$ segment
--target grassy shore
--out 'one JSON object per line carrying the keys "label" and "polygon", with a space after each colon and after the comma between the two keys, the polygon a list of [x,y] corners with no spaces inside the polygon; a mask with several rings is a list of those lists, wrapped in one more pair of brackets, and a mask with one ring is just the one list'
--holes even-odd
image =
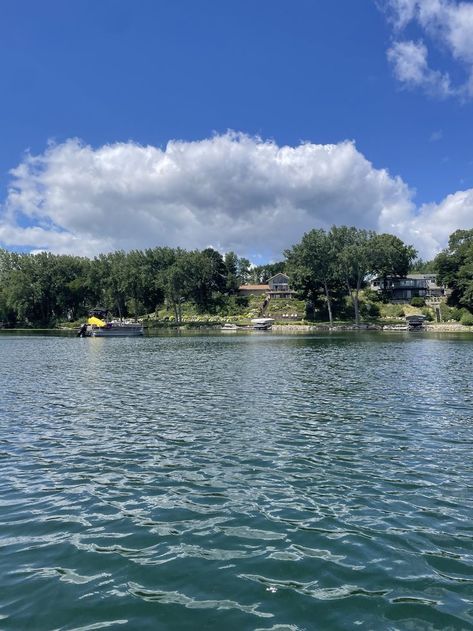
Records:
{"label": "grassy shore", "polygon": [[[250,296],[246,305],[235,305],[231,308],[220,309],[218,313],[199,313],[193,304],[185,302],[182,306],[182,323],[176,323],[172,309],[161,308],[154,313],[140,317],[145,327],[151,331],[163,329],[185,328],[189,329],[210,328],[218,328],[227,322],[242,326],[249,325],[252,318],[267,317],[274,319],[273,329],[278,331],[291,330],[329,330],[329,322],[316,313],[314,321],[305,319],[305,301],[294,299],[273,299],[265,306],[263,296]],[[464,325],[449,318],[455,311],[444,304],[441,309],[442,323],[434,322],[435,316],[434,309],[427,307],[414,307],[408,304],[370,303],[362,297],[362,328],[382,329],[384,327],[398,327],[404,325],[406,316],[421,314],[427,316],[426,328],[435,331],[473,331],[473,327]],[[77,331],[82,321],[59,323],[49,328],[41,327],[17,327],[15,331],[49,331],[55,329]],[[344,310],[347,318],[334,320],[333,329],[347,330],[356,327],[351,316],[351,306],[347,300]]]}

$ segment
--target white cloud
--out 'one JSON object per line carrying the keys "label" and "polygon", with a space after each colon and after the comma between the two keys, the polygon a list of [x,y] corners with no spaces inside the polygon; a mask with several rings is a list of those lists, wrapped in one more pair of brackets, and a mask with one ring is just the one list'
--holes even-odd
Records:
{"label": "white cloud", "polygon": [[284,249],[299,241],[304,232],[314,227],[330,228],[333,224],[353,225],[395,233],[419,249],[424,257],[430,257],[446,244],[449,234],[459,227],[470,227],[473,223],[473,191],[457,192],[438,205],[424,206],[417,210],[412,201],[412,192],[400,178],[391,176],[385,169],[377,169],[348,141],[333,145],[302,144],[296,147],[282,146],[241,134],[230,133],[195,142],[171,141],[165,149],[128,143],[118,143],[94,149],[75,140],[50,146],[39,156],[27,155],[22,163],[12,171],[13,179],[0,219],[0,242],[7,246],[88,255],[119,249],[145,248],[160,245],[180,246],[188,249],[212,246],[222,251],[234,250],[255,260],[260,252],[263,257],[280,257]]}
{"label": "white cloud", "polygon": [[283,249],[299,240],[303,232],[316,226],[328,228],[333,224],[354,224],[376,229],[380,215],[396,216],[408,212],[412,205],[408,188],[400,179],[391,177],[387,171],[374,168],[351,142],[329,145],[302,144],[296,147],[283,146],[241,134],[229,133],[196,142],[170,142],[165,149],[128,143],[119,143],[94,149],[75,140],[49,146],[43,154],[36,156],[27,155],[22,163],[12,171],[13,179],[0,223],[0,241],[7,245],[90,255],[118,248],[141,248],[164,244],[189,248],[200,248],[211,245],[221,250],[232,249],[253,257],[259,252],[280,256]]}
{"label": "white cloud", "polygon": [[433,70],[428,66],[427,57],[428,52],[426,47],[423,42],[403,41],[399,41],[394,43],[387,53],[388,59],[392,64],[396,78],[402,83],[410,87],[421,87],[431,94],[444,97],[452,94],[449,76]]}
{"label": "white cloud", "polygon": [[[454,95],[464,98],[473,97],[473,4],[469,2],[458,2],[454,0],[386,0],[383,5],[386,9],[395,30],[396,40],[388,52],[388,57],[393,65],[396,77],[403,83],[412,87],[416,85],[441,96]],[[465,73],[465,81],[453,87],[448,72],[431,69],[427,63],[427,49],[424,43],[398,40],[400,33],[411,23],[417,26],[439,52],[447,53],[451,59],[460,63]],[[409,72],[403,73],[403,67],[411,68],[415,67],[414,80]]]}
{"label": "white cloud", "polygon": [[414,216],[407,215],[403,218],[398,216],[398,222],[391,229],[408,243],[414,243],[422,255],[427,258],[431,257],[447,244],[448,236],[457,229],[473,229],[473,188],[463,191],[459,191],[449,195],[438,204],[424,204]]}

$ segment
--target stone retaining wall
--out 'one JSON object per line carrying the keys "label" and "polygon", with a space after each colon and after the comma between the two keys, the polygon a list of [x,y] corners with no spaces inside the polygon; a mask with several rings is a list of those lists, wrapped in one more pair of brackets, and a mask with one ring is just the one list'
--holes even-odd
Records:
{"label": "stone retaining wall", "polygon": [[[386,325],[386,326],[370,324],[370,325],[363,324],[359,325],[336,325],[331,327],[327,324],[301,325],[302,324],[282,325],[278,325],[274,324],[271,330],[281,332],[287,331],[310,332],[326,332],[370,330],[370,331],[395,330],[407,330],[407,325]],[[436,332],[468,332],[473,333],[473,327],[464,326],[458,323],[431,324],[427,323],[423,326],[425,330]]]}

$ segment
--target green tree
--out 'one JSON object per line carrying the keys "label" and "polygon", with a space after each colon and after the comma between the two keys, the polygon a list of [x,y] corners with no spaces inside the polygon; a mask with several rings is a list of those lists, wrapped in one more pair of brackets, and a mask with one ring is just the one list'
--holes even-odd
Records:
{"label": "green tree", "polygon": [[182,303],[190,298],[193,287],[192,279],[193,261],[193,257],[189,256],[189,253],[178,249],[175,253],[175,262],[162,271],[161,276],[161,280],[166,299],[173,309],[176,323],[179,324],[182,322]]}
{"label": "green tree", "polygon": [[270,278],[278,273],[285,273],[285,264],[284,260],[279,262],[271,263],[259,266],[254,266],[251,270],[250,282],[257,284],[263,284],[267,282],[269,278]]}
{"label": "green tree", "polygon": [[125,251],[117,251],[106,254],[101,254],[93,260],[93,271],[91,280],[96,286],[95,294],[99,304],[93,306],[102,306],[117,314],[120,319],[127,315],[127,304],[129,284],[129,279],[127,273],[127,257]]}
{"label": "green tree", "polygon": [[332,241],[325,231],[321,229],[314,229],[304,235],[300,243],[285,251],[287,271],[291,278],[292,285],[301,293],[308,302],[315,303],[320,293],[324,293],[330,324],[333,324],[332,299],[332,292],[339,283],[339,278],[335,261],[335,254]]}
{"label": "green tree", "polygon": [[437,274],[437,282],[445,285],[451,289],[451,295],[449,300],[452,305],[466,307],[470,310],[473,310],[473,229],[468,230],[457,230],[450,236],[449,240],[448,247],[436,257],[434,261]]}
{"label": "green tree", "polygon": [[239,285],[246,284],[249,282],[251,275],[251,263],[248,258],[240,257],[238,259],[238,269],[237,276]]}
{"label": "green tree", "polygon": [[373,269],[371,246],[375,233],[367,230],[344,226],[337,227],[333,226],[329,234],[332,245],[332,250],[335,254],[334,259],[338,277],[342,280],[353,305],[356,325],[360,323],[360,309],[359,294],[367,276]]}
{"label": "green tree", "polygon": [[188,253],[189,267],[188,265],[189,282],[192,288],[191,293],[191,298],[200,312],[213,311],[215,298],[217,293],[223,293],[226,291],[227,271],[224,261],[220,253],[210,247],[202,251],[195,251]]}
{"label": "green tree", "polygon": [[176,261],[176,250],[168,247],[158,247],[145,250],[143,264],[143,291],[142,300],[145,307],[149,312],[156,310],[158,306],[163,304],[165,297],[164,281],[163,280],[165,271]]}
{"label": "green tree", "polygon": [[235,252],[231,251],[225,254],[224,259],[226,281],[225,286],[226,292],[230,295],[237,294],[240,285],[247,283],[251,273],[251,262],[247,259],[238,257]]}
{"label": "green tree", "polygon": [[411,264],[409,268],[409,273],[413,274],[416,273],[427,274],[436,273],[435,262],[434,260],[425,260],[421,258],[416,258]]}
{"label": "green tree", "polygon": [[371,234],[370,239],[370,249],[371,267],[370,272],[379,276],[383,279],[383,287],[386,288],[387,284],[387,278],[390,276],[402,277],[407,274],[411,265],[417,254],[416,250],[411,246],[405,245],[401,239],[393,235],[384,233],[382,234]]}
{"label": "green tree", "polygon": [[226,283],[226,290],[230,295],[235,294],[238,290],[239,285],[238,272],[238,256],[232,251],[225,253],[224,258],[225,271]]}

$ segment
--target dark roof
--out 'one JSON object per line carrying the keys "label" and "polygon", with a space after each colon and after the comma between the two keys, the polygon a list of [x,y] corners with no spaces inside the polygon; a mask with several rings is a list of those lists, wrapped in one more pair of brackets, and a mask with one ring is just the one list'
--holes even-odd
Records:
{"label": "dark roof", "polygon": [[277,276],[281,275],[285,277],[285,278],[289,280],[289,279],[288,275],[282,272],[280,272],[276,274],[268,279],[268,282],[273,279]]}

